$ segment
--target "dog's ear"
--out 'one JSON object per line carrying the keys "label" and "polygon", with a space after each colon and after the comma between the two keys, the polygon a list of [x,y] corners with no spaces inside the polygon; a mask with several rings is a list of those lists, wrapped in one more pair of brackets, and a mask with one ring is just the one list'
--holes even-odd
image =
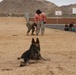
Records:
{"label": "dog's ear", "polygon": [[32,42],[30,43],[35,43],[34,37],[33,39],[32,37]]}
{"label": "dog's ear", "polygon": [[36,39],[36,43],[38,43],[39,45],[40,42],[38,38]]}

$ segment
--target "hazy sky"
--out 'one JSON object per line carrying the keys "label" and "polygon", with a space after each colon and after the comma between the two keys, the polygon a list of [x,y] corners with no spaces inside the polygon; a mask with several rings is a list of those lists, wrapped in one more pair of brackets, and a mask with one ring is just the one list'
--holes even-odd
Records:
{"label": "hazy sky", "polygon": [[2,1],[4,0],[0,0],[0,2]]}
{"label": "hazy sky", "polygon": [[64,5],[75,4],[76,2],[76,0],[46,0],[52,2],[57,5],[60,6]]}

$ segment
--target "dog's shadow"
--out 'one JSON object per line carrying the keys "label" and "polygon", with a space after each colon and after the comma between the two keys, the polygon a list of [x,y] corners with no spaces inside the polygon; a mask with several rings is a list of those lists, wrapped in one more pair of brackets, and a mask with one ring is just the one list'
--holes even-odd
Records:
{"label": "dog's shadow", "polygon": [[29,64],[37,64],[37,62],[31,61],[33,62],[29,62]]}

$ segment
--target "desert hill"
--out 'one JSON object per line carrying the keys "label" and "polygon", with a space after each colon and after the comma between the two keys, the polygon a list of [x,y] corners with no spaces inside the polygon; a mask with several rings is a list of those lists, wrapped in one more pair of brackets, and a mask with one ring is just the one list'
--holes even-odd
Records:
{"label": "desert hill", "polygon": [[65,15],[69,16],[72,15],[72,8],[75,7],[76,7],[76,4],[73,4],[59,7],[53,3],[46,0],[2,0],[4,1],[0,2],[0,12],[1,16],[3,14],[23,14],[27,13],[31,16],[34,16],[35,12],[37,9],[41,9],[43,11],[49,16],[54,16],[55,14],[56,9],[58,11],[62,11],[63,13],[63,15],[67,16]]}
{"label": "desert hill", "polygon": [[62,10],[63,14],[71,16],[72,14],[72,8],[76,8],[76,4],[72,4],[68,5],[62,6],[59,8]]}
{"label": "desert hill", "polygon": [[53,13],[55,9],[56,10],[57,10],[60,8],[53,3],[49,2],[45,0],[3,0],[0,4],[0,13],[9,13],[14,14],[12,13],[22,14],[26,13],[26,12],[30,14],[31,15],[33,15],[37,9],[42,9],[42,11],[46,12],[48,14],[55,14]]}

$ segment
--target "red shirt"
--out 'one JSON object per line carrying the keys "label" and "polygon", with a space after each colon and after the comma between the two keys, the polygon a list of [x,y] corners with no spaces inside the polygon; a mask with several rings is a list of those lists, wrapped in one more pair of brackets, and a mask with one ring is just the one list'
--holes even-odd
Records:
{"label": "red shirt", "polygon": [[34,19],[36,24],[38,21],[42,21],[46,22],[46,14],[42,12],[42,13],[38,15],[39,14],[35,14],[35,18]]}

